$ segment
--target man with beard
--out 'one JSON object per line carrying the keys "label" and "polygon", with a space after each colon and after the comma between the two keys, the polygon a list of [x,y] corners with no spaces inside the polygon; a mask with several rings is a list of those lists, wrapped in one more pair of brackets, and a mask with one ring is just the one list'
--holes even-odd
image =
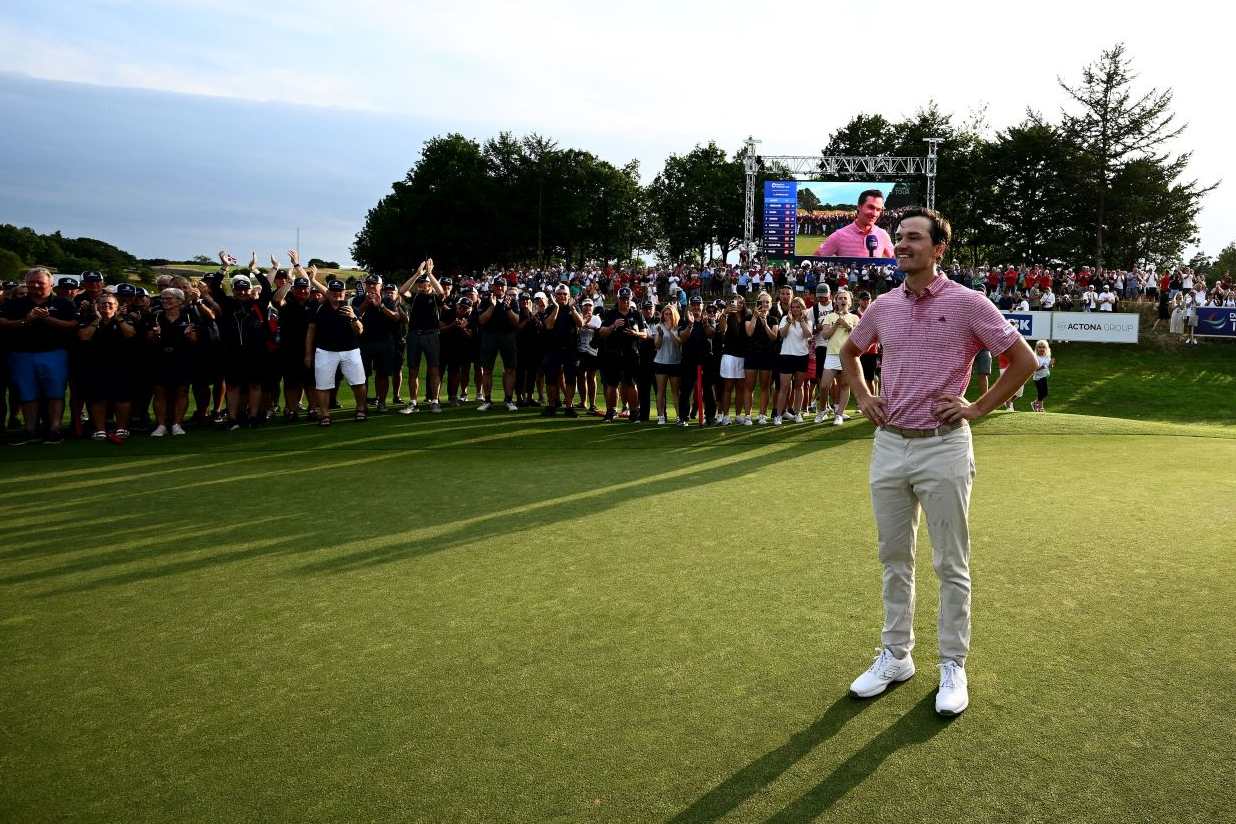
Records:
{"label": "man with beard", "polygon": [[[70,300],[52,296],[52,274],[47,268],[39,267],[27,271],[25,279],[26,295],[6,301],[0,313],[0,332],[8,341],[10,378],[18,388],[24,428],[9,441],[15,445],[39,442],[52,445],[62,443],[61,424],[64,413],[65,390],[68,379],[68,348],[75,338],[79,322],[77,310]],[[47,426],[44,436],[40,439],[37,429],[41,400],[46,402]]]}
{"label": "man with beard", "polygon": [[483,299],[478,309],[478,325],[481,331],[480,365],[482,372],[482,384],[479,388],[480,400],[477,411],[482,412],[489,411],[493,406],[491,396],[494,370],[497,357],[501,355],[504,367],[502,383],[505,405],[510,412],[518,411],[513,398],[517,360],[516,331],[520,317],[513,294],[509,292],[506,279],[500,275],[494,277],[489,296]]}
{"label": "man with beard", "polygon": [[639,398],[635,386],[638,369],[638,344],[647,334],[645,320],[632,304],[632,290],[626,286],[618,290],[616,307],[603,312],[597,334],[602,340],[600,355],[600,368],[607,407],[604,422],[613,422],[620,407],[624,404],[630,409],[629,421],[635,423],[640,420]]}
{"label": "man with beard", "polygon": [[384,298],[382,294],[382,277],[372,274],[364,278],[362,295],[352,300],[352,306],[361,321],[363,330],[360,334],[360,351],[365,374],[375,376],[375,391],[377,395],[377,412],[387,413],[386,399],[394,366],[394,334],[399,324],[406,317],[394,297]]}

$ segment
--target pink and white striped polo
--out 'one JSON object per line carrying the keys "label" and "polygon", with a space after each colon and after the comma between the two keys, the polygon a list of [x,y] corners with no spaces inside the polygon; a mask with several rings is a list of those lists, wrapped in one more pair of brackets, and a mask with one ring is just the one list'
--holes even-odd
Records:
{"label": "pink and white striped polo", "polygon": [[850,343],[863,350],[875,342],[882,344],[881,393],[887,400],[886,412],[887,423],[904,428],[924,429],[937,427],[941,422],[931,410],[941,395],[962,395],[969,383],[973,358],[984,347],[998,356],[1015,343],[1020,337],[986,296],[954,282],[938,272],[927,288],[918,296],[903,285],[878,297],[863,315],[850,336]]}

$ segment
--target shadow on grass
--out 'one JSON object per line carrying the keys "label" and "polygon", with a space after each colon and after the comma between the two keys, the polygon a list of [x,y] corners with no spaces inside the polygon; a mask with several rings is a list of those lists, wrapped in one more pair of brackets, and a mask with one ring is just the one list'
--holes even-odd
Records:
{"label": "shadow on grass", "polygon": [[[183,476],[166,478],[176,490],[224,483],[224,488],[272,482],[285,488],[296,475],[349,489],[396,483],[416,493],[392,523],[389,504],[367,495],[363,510],[349,513],[347,520],[328,517],[322,501],[303,497],[280,514],[281,528],[259,522],[270,515],[268,500],[244,497],[231,501],[226,522],[207,529],[169,530],[164,538],[153,534],[93,547],[84,542],[73,549],[85,551],[60,564],[0,578],[7,585],[68,578],[115,567],[130,567],[103,577],[90,577],[41,594],[45,597],[96,590],[267,557],[310,556],[293,571],[303,574],[337,573],[411,559],[438,552],[486,542],[508,543],[523,533],[548,528],[586,512],[595,518],[616,507],[663,495],[679,497],[687,507],[704,501],[711,485],[746,478],[766,478],[782,462],[848,442],[840,438],[810,443],[794,442],[746,448],[698,450],[652,465],[639,454],[608,465],[593,460],[595,444],[587,443],[581,460],[528,456],[537,466],[505,454],[497,465],[482,446],[460,456],[456,475],[475,479],[462,494],[433,485],[434,473],[442,468],[441,458],[420,450],[375,449],[299,455],[300,465],[285,467],[274,476],[270,470],[215,476],[198,474],[203,467],[187,467]],[[35,546],[13,548],[18,556],[54,555],[64,550],[30,535]],[[137,493],[166,494],[167,486]]]}
{"label": "shadow on grass", "polygon": [[[835,701],[823,715],[809,726],[792,735],[786,743],[756,759],[700,798],[685,810],[668,820],[665,824],[709,824],[727,816],[752,797],[774,782],[817,747],[830,739],[850,720],[872,703],[846,696]],[[934,714],[934,692],[926,696],[896,722],[852,755],[821,782],[768,818],[764,824],[802,824],[815,820],[851,790],[872,775],[889,756],[904,747],[926,742],[950,723]]]}

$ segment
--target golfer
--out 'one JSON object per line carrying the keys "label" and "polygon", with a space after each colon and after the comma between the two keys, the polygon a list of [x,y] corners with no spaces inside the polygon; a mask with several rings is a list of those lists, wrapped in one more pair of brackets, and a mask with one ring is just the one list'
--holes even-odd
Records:
{"label": "golfer", "polygon": [[[870,473],[870,489],[883,573],[884,625],[876,663],[851,684],[851,695],[864,698],[880,694],[893,682],[904,681],[916,674],[911,654],[914,645],[915,551],[920,509],[925,510],[940,590],[937,630],[941,662],[936,711],[945,717],[960,714],[969,704],[965,665],[969,650],[971,589],[969,557],[968,509],[974,473],[973,445],[968,424],[997,408],[1029,377],[1036,364],[1030,348],[983,295],[954,282],[936,268],[952,236],[949,222],[933,210],[913,206],[905,211],[896,232],[895,257],[905,283],[875,300],[856,326],[841,352],[842,371],[863,413],[876,427]],[[971,362],[981,347],[1007,356],[1011,365],[989,390],[970,404],[962,396],[969,379]],[[882,395],[874,397],[863,379],[858,356],[875,342],[883,346]]]}

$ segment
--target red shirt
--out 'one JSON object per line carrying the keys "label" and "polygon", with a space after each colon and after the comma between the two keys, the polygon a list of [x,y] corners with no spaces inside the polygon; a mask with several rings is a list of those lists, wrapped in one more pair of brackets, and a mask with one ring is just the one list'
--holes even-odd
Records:
{"label": "red shirt", "polygon": [[941,423],[932,411],[937,398],[945,394],[962,396],[970,380],[972,361],[981,348],[1000,355],[1021,337],[986,297],[938,274],[920,296],[902,286],[873,300],[851,334],[849,342],[862,351],[877,342],[883,345],[882,370],[882,395],[887,399],[886,414],[888,423],[904,428],[934,428]]}

